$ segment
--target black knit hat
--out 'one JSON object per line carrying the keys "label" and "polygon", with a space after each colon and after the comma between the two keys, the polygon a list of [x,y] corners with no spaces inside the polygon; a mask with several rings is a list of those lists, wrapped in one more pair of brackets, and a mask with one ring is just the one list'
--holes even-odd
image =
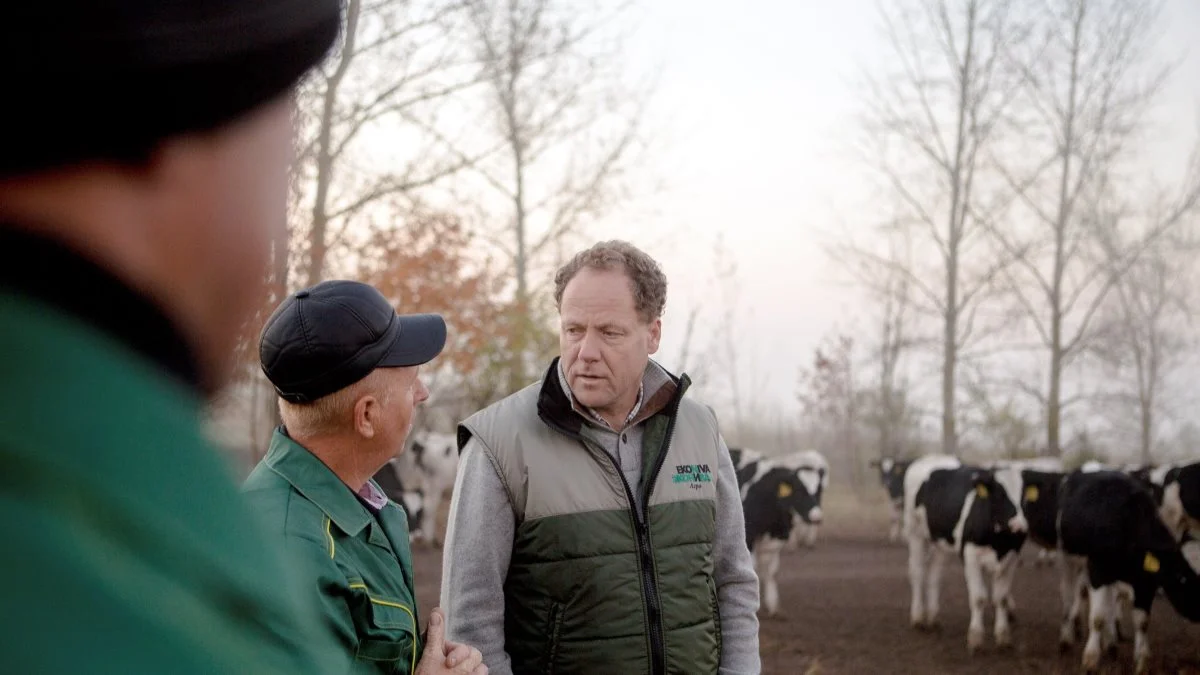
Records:
{"label": "black knit hat", "polygon": [[340,0],[60,0],[55,2],[19,1],[0,3],[0,62],[4,78],[4,103],[0,108],[0,176],[16,175],[92,160],[136,162],[147,157],[161,141],[181,134],[216,129],[286,92],[306,71],[318,63],[336,39],[340,21]]}

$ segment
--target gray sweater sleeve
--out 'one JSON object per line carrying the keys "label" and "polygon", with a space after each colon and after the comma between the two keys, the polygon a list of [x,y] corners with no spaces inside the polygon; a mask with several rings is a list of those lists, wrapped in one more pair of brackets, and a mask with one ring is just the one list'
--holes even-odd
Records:
{"label": "gray sweater sleeve", "polygon": [[443,558],[440,603],[446,617],[446,638],[478,648],[491,675],[512,675],[511,662],[504,645],[504,583],[510,562],[515,525],[512,507],[498,475],[476,440],[472,439],[463,447],[451,501]]}
{"label": "gray sweater sleeve", "polygon": [[719,675],[757,675],[762,671],[759,649],[759,625],[757,614],[759,603],[759,581],[746,542],[743,509],[735,470],[723,437],[720,442],[718,466],[716,530],[714,546],[714,577],[717,588],[720,612],[723,649]]}

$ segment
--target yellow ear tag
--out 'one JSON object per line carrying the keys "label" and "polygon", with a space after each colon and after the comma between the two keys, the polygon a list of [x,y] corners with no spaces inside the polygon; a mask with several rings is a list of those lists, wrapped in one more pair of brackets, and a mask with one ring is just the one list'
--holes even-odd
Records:
{"label": "yellow ear tag", "polygon": [[778,488],[777,495],[780,498],[785,498],[789,496],[793,493],[793,488],[789,484],[785,483],[781,483]]}
{"label": "yellow ear tag", "polygon": [[1152,574],[1158,572],[1160,568],[1160,564],[1157,558],[1152,553],[1146,552],[1143,564],[1144,570]]}
{"label": "yellow ear tag", "polygon": [[984,485],[981,484],[976,486],[976,492],[979,498],[988,498],[988,488]]}
{"label": "yellow ear tag", "polygon": [[1025,492],[1025,500],[1028,502],[1037,502],[1039,495],[1039,491],[1037,486],[1032,485],[1026,487]]}

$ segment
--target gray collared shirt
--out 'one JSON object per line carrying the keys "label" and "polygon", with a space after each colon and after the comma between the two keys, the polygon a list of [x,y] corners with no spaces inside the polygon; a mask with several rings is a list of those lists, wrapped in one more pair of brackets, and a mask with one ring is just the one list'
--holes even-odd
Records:
{"label": "gray collared shirt", "polygon": [[642,493],[641,478],[643,446],[643,424],[630,426],[641,410],[644,402],[645,386],[645,376],[639,386],[638,396],[621,429],[614,429],[598,412],[577,402],[570,388],[560,359],[557,369],[559,380],[562,387],[576,412],[587,411],[580,415],[591,424],[581,432],[603,447],[613,458],[635,498],[634,505],[640,517],[643,511],[640,497]]}
{"label": "gray collared shirt", "polygon": [[[614,429],[598,412],[591,408],[578,403],[574,396],[567,379],[560,359],[556,368],[561,388],[565,392],[573,407],[577,410],[581,408],[587,412],[592,421],[596,422],[613,431],[621,431],[618,429]],[[640,411],[644,402],[645,385],[644,380],[639,383],[638,394],[634,405],[625,420],[622,428],[627,427],[635,418]]]}

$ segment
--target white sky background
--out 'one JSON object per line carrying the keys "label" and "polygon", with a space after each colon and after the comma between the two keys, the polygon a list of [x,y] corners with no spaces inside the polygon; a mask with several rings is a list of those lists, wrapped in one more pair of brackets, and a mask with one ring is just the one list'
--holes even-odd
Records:
{"label": "white sky background", "polygon": [[[838,327],[853,332],[861,303],[820,248],[843,225],[872,225],[871,172],[852,152],[862,94],[856,84],[862,69],[887,57],[874,0],[705,2],[690,0],[654,0],[644,5],[641,27],[627,55],[635,68],[663,68],[649,121],[655,145],[646,164],[644,184],[664,187],[605,219],[594,235],[626,237],[660,259],[671,282],[660,361],[675,368],[685,321],[692,307],[713,299],[712,242],[721,234],[739,268],[743,381],[762,384],[760,404],[781,413],[796,410],[796,376],[822,338]],[[1147,166],[1167,176],[1177,175],[1196,137],[1200,98],[1200,0],[1167,0],[1157,56],[1181,61],[1152,120],[1164,132],[1147,134],[1164,140],[1145,149]],[[715,329],[719,307],[711,307],[697,326],[695,352]]]}

